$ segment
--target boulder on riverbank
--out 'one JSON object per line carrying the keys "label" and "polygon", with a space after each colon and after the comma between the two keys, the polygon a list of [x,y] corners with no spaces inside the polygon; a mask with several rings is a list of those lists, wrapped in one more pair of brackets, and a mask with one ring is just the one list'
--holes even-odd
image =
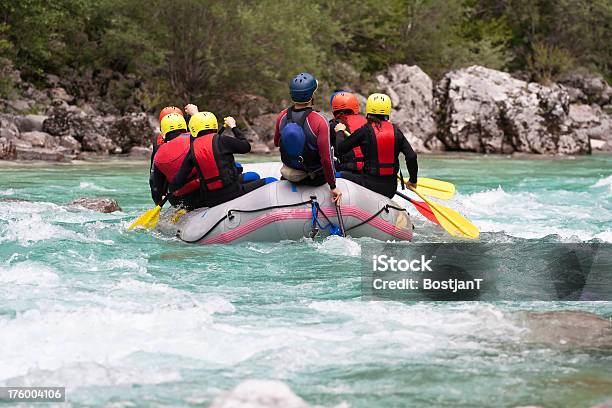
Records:
{"label": "boulder on riverbank", "polygon": [[437,107],[438,137],[447,149],[485,153],[505,153],[522,152],[542,154],[579,154],[590,153],[591,149],[588,135],[582,131],[582,124],[573,120],[570,114],[570,98],[566,89],[559,85],[545,86],[516,79],[506,73],[478,66],[473,66],[468,68],[450,72],[440,81],[435,90]]}

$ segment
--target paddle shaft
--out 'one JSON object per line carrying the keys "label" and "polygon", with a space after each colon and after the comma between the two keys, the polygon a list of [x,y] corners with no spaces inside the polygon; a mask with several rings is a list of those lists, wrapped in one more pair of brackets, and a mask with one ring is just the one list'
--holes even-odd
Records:
{"label": "paddle shaft", "polygon": [[336,210],[339,226],[341,231],[342,237],[345,237],[345,229],[343,219],[341,212],[340,206],[336,203],[335,208],[336,206]]}

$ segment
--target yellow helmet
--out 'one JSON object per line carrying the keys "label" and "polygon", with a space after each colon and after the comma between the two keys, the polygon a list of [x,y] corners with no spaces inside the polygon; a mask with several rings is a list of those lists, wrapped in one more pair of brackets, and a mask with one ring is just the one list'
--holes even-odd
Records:
{"label": "yellow helmet", "polygon": [[168,132],[176,130],[187,130],[187,125],[183,116],[177,113],[171,113],[164,116],[160,122],[160,126],[161,132],[164,138]]}
{"label": "yellow helmet", "polygon": [[367,99],[366,104],[366,114],[390,115],[391,111],[391,100],[389,96],[385,94],[379,93],[375,93],[370,95]]}
{"label": "yellow helmet", "polygon": [[198,112],[191,117],[189,123],[189,129],[193,137],[197,137],[199,133],[203,130],[218,130],[218,122],[216,117],[213,113],[209,112]]}

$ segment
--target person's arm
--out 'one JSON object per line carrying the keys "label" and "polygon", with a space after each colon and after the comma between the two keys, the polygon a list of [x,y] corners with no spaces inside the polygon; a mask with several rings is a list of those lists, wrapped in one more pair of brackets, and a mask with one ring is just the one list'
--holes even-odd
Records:
{"label": "person's arm", "polygon": [[418,171],[418,166],[417,155],[406,138],[398,127],[394,126],[396,139],[400,141],[400,151],[405,155],[406,164],[409,174],[409,180],[411,184],[416,185],[417,181]]}
{"label": "person's arm", "polygon": [[286,114],[286,109],[279,114],[279,115],[276,120],[275,125],[274,145],[277,147],[281,146],[280,145],[280,124],[282,120],[282,119]]}
{"label": "person's arm", "polygon": [[367,133],[368,129],[371,126],[367,125],[358,129],[353,133],[352,133],[350,137],[345,137],[343,141],[338,145],[338,154],[343,155],[349,152],[354,148],[361,145],[363,142]]}
{"label": "person's arm", "polygon": [[245,136],[236,125],[235,119],[231,117],[226,118],[227,124],[231,129],[234,137],[227,136],[223,135],[219,135],[219,140],[221,145],[223,149],[227,152],[238,154],[245,154],[251,152],[251,147],[250,143]]}
{"label": "person's arm", "polygon": [[336,189],[336,184],[335,171],[331,152],[329,123],[322,115],[316,112],[311,112],[307,119],[308,123],[315,134],[317,138],[317,145],[321,162],[326,180],[332,190]]}
{"label": "person's arm", "polygon": [[170,183],[169,188],[170,193],[173,193],[181,188],[189,181],[189,177],[193,170],[195,165],[195,159],[192,154],[191,149],[187,154],[180,167],[172,182]]}
{"label": "person's arm", "polygon": [[151,196],[155,204],[159,204],[167,193],[168,189],[168,184],[164,174],[154,165],[153,166],[150,172],[150,177],[149,181],[151,190]]}

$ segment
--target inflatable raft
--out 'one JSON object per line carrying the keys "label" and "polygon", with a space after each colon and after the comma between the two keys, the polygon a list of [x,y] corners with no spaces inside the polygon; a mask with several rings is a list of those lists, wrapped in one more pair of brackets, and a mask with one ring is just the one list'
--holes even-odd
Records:
{"label": "inflatable raft", "polygon": [[[187,243],[210,244],[238,243],[246,241],[267,242],[285,240],[298,240],[304,237],[321,236],[329,236],[331,227],[339,224],[338,215],[327,185],[317,187],[299,186],[287,181],[278,181],[264,186],[248,194],[223,204],[210,208],[202,208],[189,212],[173,223],[174,231],[179,238]],[[347,180],[337,179],[337,186],[344,192],[340,212],[346,233],[350,237],[370,237],[381,240],[411,240],[413,227],[409,214],[406,210],[390,199]],[[167,222],[172,216],[175,210],[171,210],[162,217]],[[245,171],[253,170],[245,166]]]}

